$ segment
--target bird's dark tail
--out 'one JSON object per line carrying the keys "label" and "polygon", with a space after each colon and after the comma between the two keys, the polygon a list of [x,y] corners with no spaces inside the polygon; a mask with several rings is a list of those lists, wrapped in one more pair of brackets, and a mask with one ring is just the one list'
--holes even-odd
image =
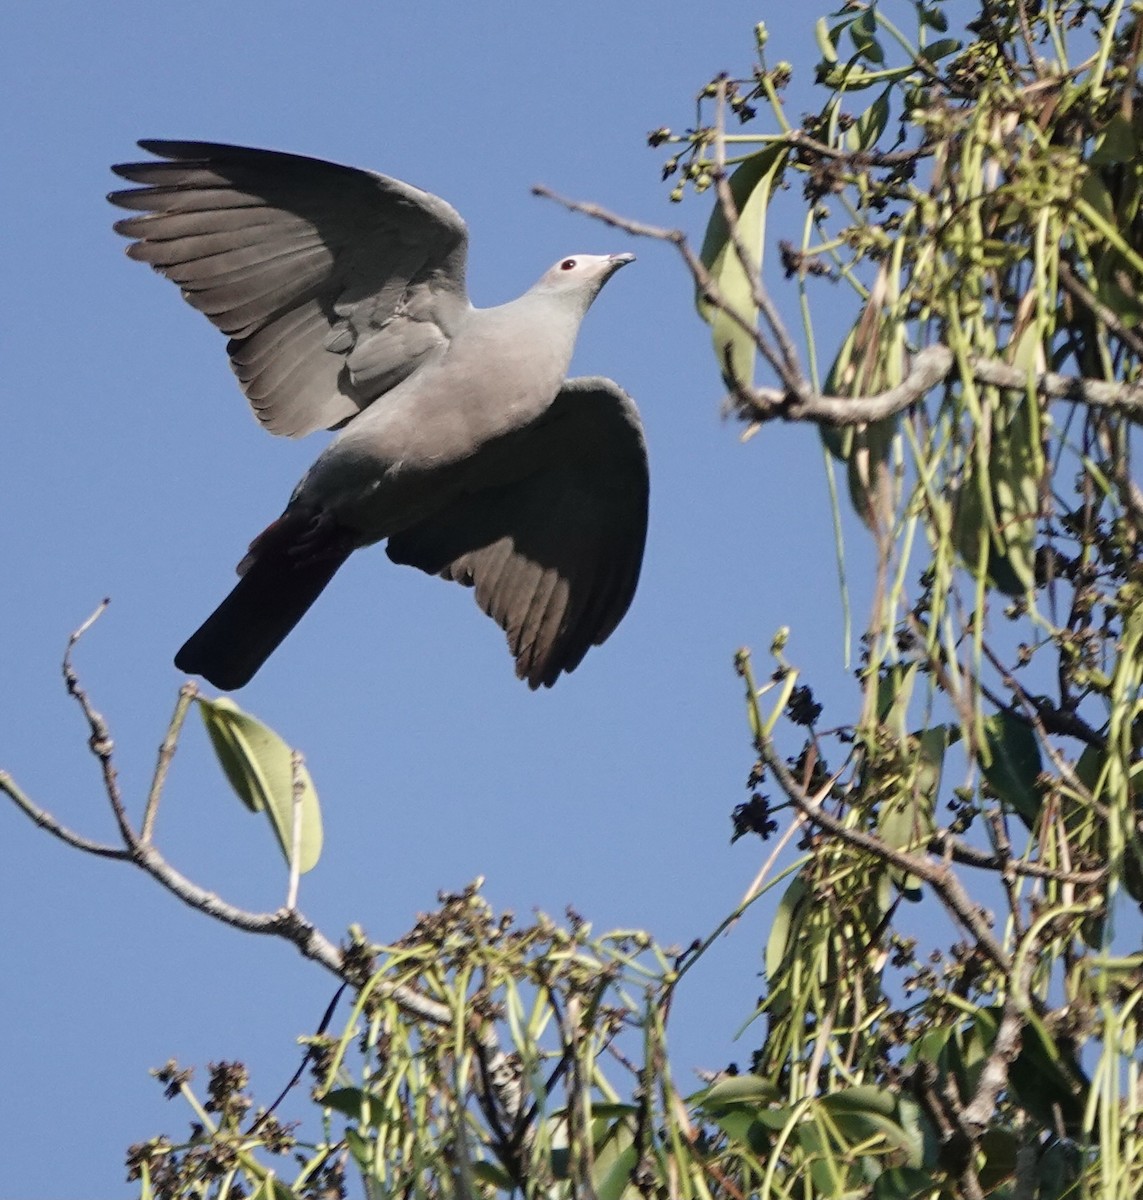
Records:
{"label": "bird's dark tail", "polygon": [[178,652],[173,662],[181,671],[201,676],[220,689],[233,690],[246,685],[314,602],[355,547],[330,535],[320,521],[304,514],[287,512],[256,539],[239,569],[243,573],[237,585]]}

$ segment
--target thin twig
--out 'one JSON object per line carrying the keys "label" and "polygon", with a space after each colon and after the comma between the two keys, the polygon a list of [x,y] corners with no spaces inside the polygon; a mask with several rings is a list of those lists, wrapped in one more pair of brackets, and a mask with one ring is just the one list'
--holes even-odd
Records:
{"label": "thin twig", "polygon": [[595,204],[568,199],[541,185],[535,185],[532,189],[533,194],[556,201],[570,211],[577,212],[634,235],[667,242],[675,246],[690,273],[703,300],[722,312],[742,330],[757,341],[758,333],[756,325],[749,321],[723,296],[714,279],[701,260],[690,247],[685,234],[680,230],[657,226],[628,219]]}
{"label": "thin twig", "polygon": [[35,824],[68,845],[96,856],[120,860],[129,860],[131,856],[129,851],[94,841],[76,833],[61,823],[49,812],[39,806],[27,796],[7,771],[0,771],[0,792],[7,795]]}
{"label": "thin twig", "polygon": [[1057,267],[1059,279],[1065,290],[1091,311],[1096,318],[1102,323],[1137,356],[1143,358],[1143,339],[1134,331],[1125,326],[1115,312],[1102,302],[1074,273],[1066,262],[1061,261]]}
{"label": "thin twig", "polygon": [[111,600],[106,597],[91,615],[70,635],[62,662],[62,670],[68,694],[77,701],[87,722],[90,733],[87,745],[99,763],[106,794],[125,845],[130,847],[137,839],[124,807],[113,760],[114,743],[104,718],[91,704],[88,696],[80,686],[72,662],[73,650],[78,642],[106,610]]}
{"label": "thin twig", "polygon": [[292,801],[291,816],[291,843],[288,887],[285,907],[290,910],[296,909],[300,878],[301,832],[302,826],[302,803],[304,791],[303,766],[303,756],[296,749],[291,751],[291,797]]}
{"label": "thin twig", "polygon": [[156,768],[148,794],[140,834],[140,841],[148,844],[152,841],[159,802],[191,701],[197,696],[197,686],[192,682],[188,682],[180,689],[175,709],[158,753]]}
{"label": "thin twig", "polygon": [[928,848],[932,853],[947,856],[960,864],[1017,876],[1045,879],[1080,886],[1097,886],[1106,879],[1108,871],[1106,867],[1080,871],[1049,867],[1043,864],[989,853],[972,846],[957,837],[947,830],[939,830],[929,839]]}
{"label": "thin twig", "polygon": [[[294,1074],[273,1102],[257,1116],[245,1135],[247,1138],[255,1136],[263,1125],[279,1107],[289,1093],[300,1081],[307,1065],[316,1055],[316,1044],[311,1042],[306,1051]],[[343,982],[334,993],[313,1036],[316,1039],[324,1035],[331,1021],[337,1005],[348,985]]]}

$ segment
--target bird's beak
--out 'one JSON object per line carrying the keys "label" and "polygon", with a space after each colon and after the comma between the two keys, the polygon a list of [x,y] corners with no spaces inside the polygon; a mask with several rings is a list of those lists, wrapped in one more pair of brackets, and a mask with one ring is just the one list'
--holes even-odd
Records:
{"label": "bird's beak", "polygon": [[613,271],[618,269],[622,266],[635,261],[635,255],[628,252],[610,255],[608,259]]}

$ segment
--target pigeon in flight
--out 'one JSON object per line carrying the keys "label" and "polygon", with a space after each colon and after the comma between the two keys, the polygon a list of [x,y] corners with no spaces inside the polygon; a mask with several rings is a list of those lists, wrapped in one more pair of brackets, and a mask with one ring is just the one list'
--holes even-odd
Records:
{"label": "pigeon in flight", "polygon": [[534,688],[551,685],[612,633],[631,604],[640,572],[647,527],[648,469],[642,426],[633,400],[609,378],[565,378],[580,323],[604,283],[634,256],[573,254],[558,261],[520,298],[494,308],[475,308],[466,291],[467,225],[448,202],[391,177],[312,158],[208,142],[145,140],[138,144],[156,159],[114,166],[114,173],[138,186],[113,192],[108,199],[132,213],[114,227],[132,241],[126,253],[176,282],[186,300],[228,336],[230,363],[258,419],[270,432],[295,438],[319,429],[338,431],[295,489],[282,515],[254,540],[238,567],[239,583],[177,653],[175,665],[228,691],[246,684],[302,617],[352,551],[386,539],[389,559],[474,588],[478,605],[505,631],[518,676]]}

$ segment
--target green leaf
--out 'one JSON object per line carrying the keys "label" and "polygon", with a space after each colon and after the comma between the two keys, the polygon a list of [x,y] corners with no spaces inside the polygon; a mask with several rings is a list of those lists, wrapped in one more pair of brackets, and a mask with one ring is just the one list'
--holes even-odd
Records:
{"label": "green leaf", "polygon": [[705,1118],[719,1127],[728,1138],[760,1155],[767,1153],[770,1140],[769,1131],[783,1130],[790,1119],[790,1107],[770,1108],[780,1093],[773,1084],[757,1075],[750,1073],[725,1078],[692,1098],[692,1102]]}
{"label": "green leaf", "polygon": [[[849,1148],[879,1137],[895,1149],[903,1152],[910,1165],[919,1166],[923,1160],[924,1143],[920,1129],[914,1119],[907,1130],[901,1122],[901,1098],[895,1091],[870,1085],[863,1085],[850,1088],[822,1097],[819,1104]],[[916,1115],[910,1110],[910,1118]]]}
{"label": "green leaf", "polygon": [[[252,812],[266,812],[288,864],[292,854],[294,821],[294,799],[292,751],[277,733],[226,698],[209,700],[199,697],[197,703],[218,761],[235,793]],[[300,848],[298,868],[302,874],[311,870],[321,856],[322,826],[317,794],[304,763],[300,770]]]}
{"label": "green leaf", "polygon": [[720,1080],[694,1098],[694,1103],[705,1111],[726,1105],[748,1104],[761,1106],[771,1104],[778,1096],[778,1089],[769,1081],[753,1073],[730,1076]]}
{"label": "green leaf", "polygon": [[1107,266],[1105,274],[1096,280],[1095,293],[1098,299],[1116,314],[1121,320],[1130,325],[1136,325],[1143,321],[1143,299],[1131,283],[1131,274],[1121,265],[1123,261],[1121,256],[1109,251],[1106,258]]}
{"label": "green leaf", "polygon": [[[745,384],[753,383],[756,346],[751,330],[756,326],[758,315],[750,280],[741,263],[720,205],[716,204],[706,231],[700,256],[728,306],[747,325],[745,329],[729,314],[712,305],[699,294],[696,299],[699,314],[710,324],[718,365],[728,383],[732,377]],[[730,176],[728,184],[738,218],[737,230],[750,262],[760,274],[762,268],[766,212],[775,184],[780,178],[789,154],[786,145],[774,145],[760,151],[743,161]]]}
{"label": "green leaf", "polygon": [[984,571],[987,584],[1009,596],[1022,596],[1034,583],[1034,558],[1035,508],[1025,508],[1025,501],[1035,504],[1028,490],[1034,475],[1028,464],[1029,446],[1013,444],[1027,435],[1020,429],[1009,429],[999,420],[993,431],[993,450],[984,473],[974,456],[965,466],[963,476],[956,493],[952,538],[967,570],[975,576],[980,571],[982,547],[984,551]]}
{"label": "green leaf", "polygon": [[1010,1068],[1009,1081],[1023,1108],[1032,1114],[1046,1129],[1055,1130],[1062,1123],[1069,1136],[1078,1136],[1083,1119],[1090,1082],[1077,1061],[1070,1043],[1058,1043],[1038,1016],[1030,1013],[1022,1029],[1020,1054]]}
{"label": "green leaf", "polygon": [[790,1105],[774,1108],[767,1108],[759,1109],[756,1115],[758,1123],[766,1129],[776,1132],[782,1132],[789,1126],[793,1110]]}
{"label": "green leaf", "polygon": [[1090,171],[1085,175],[1080,188],[1080,196],[1097,211],[1097,213],[1110,223],[1115,223],[1115,207],[1109,190],[1100,173]]}
{"label": "green leaf", "polygon": [[961,42],[954,38],[943,38],[919,49],[919,56],[929,62],[934,63],[940,59],[960,50]]}
{"label": "green leaf", "polygon": [[809,889],[801,876],[796,876],[787,888],[780,901],[772,923],[765,954],[765,968],[767,981],[773,987],[786,957],[791,931],[800,924],[800,909],[809,897]]}
{"label": "green leaf", "polygon": [[818,18],[815,27],[815,36],[824,61],[831,65],[838,61],[837,44],[845,24],[830,28],[825,16]]}
{"label": "green leaf", "polygon": [[638,1162],[634,1124],[630,1117],[625,1117],[611,1125],[602,1139],[595,1144],[594,1155],[593,1185],[597,1200],[619,1200],[631,1185],[631,1174]]}
{"label": "green leaf", "polygon": [[333,1090],[318,1098],[318,1102],[323,1106],[334,1110],[354,1120],[363,1120],[363,1114],[368,1098],[367,1094],[361,1089],[353,1087],[346,1087]]}
{"label": "green leaf", "polygon": [[884,52],[876,37],[877,24],[873,8],[867,8],[850,24],[849,31],[857,54],[875,65],[881,65],[884,61]]}
{"label": "green leaf", "polygon": [[927,1199],[934,1191],[934,1176],[932,1172],[915,1167],[892,1167],[882,1173],[874,1183],[872,1195],[874,1200],[919,1200],[923,1197]]}
{"label": "green leaf", "polygon": [[515,1180],[499,1165],[487,1160],[478,1160],[471,1163],[471,1167],[475,1179],[481,1182],[489,1184],[493,1187],[506,1193],[511,1193],[516,1187]]}
{"label": "green leaf", "polygon": [[1132,162],[1136,159],[1138,152],[1136,136],[1130,120],[1121,113],[1115,113],[1108,122],[1089,160],[1093,164],[1099,165]]}
{"label": "green leaf", "polygon": [[847,147],[854,152],[867,150],[877,142],[887,125],[890,113],[889,97],[892,87],[883,90],[868,108],[846,132]]}
{"label": "green leaf", "polygon": [[864,8],[854,19],[850,25],[851,36],[855,41],[866,40],[876,35],[877,25],[875,14],[872,8]]}
{"label": "green leaf", "polygon": [[819,1103],[835,1117],[845,1113],[860,1113],[891,1117],[896,1113],[897,1097],[894,1092],[872,1085],[860,1085],[823,1096]]}
{"label": "green leaf", "polygon": [[1073,1200],[1079,1193],[1077,1185],[1083,1171],[1084,1151],[1079,1144],[1066,1140],[1055,1140],[1042,1155],[1037,1172],[1040,1184],[1038,1195],[1043,1200]]}
{"label": "green leaf", "polygon": [[1001,710],[983,721],[987,759],[981,754],[981,767],[991,789],[1008,809],[1016,814],[1029,828],[1033,826],[1040,809],[1042,797],[1036,781],[1042,769],[1040,749],[1035,733],[1026,721],[1010,712]]}
{"label": "green leaf", "polygon": [[[1039,413],[1034,407],[1036,402],[1025,395],[1005,393],[994,424],[991,463],[993,499],[997,523],[996,547],[1019,584],[1021,593],[1035,586],[1035,535],[1040,502],[1040,483],[1044,468],[1039,441]],[[1013,366],[1034,372],[1038,364],[1040,342],[1036,327],[1030,324],[1022,335],[1013,355]]]}
{"label": "green leaf", "polygon": [[358,1167],[370,1178],[374,1178],[373,1146],[372,1142],[361,1135],[356,1129],[348,1128],[345,1132],[345,1139],[348,1147]]}

